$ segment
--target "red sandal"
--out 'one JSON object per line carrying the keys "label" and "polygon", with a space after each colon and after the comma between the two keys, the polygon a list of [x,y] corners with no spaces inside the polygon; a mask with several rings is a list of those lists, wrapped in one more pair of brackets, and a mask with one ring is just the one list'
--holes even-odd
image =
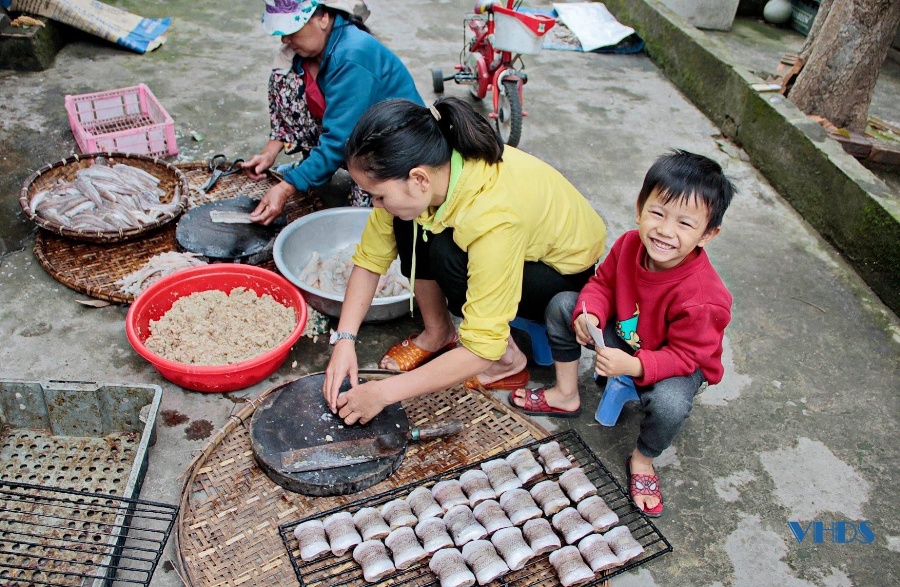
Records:
{"label": "red sandal", "polygon": [[541,387],[534,389],[526,389],[525,402],[524,406],[519,406],[514,402],[515,392],[510,393],[508,399],[509,404],[514,408],[528,415],[537,416],[567,418],[574,418],[579,416],[581,412],[581,407],[573,411],[569,411],[553,407],[548,404],[545,397],[546,387]]}
{"label": "red sandal", "polygon": [[644,509],[638,506],[645,515],[649,517],[656,518],[660,517],[664,508],[658,475],[638,474],[631,474],[631,457],[629,456],[626,462],[626,470],[629,480],[629,490],[632,501],[634,501],[635,496],[656,496],[659,500],[657,505],[650,509]]}

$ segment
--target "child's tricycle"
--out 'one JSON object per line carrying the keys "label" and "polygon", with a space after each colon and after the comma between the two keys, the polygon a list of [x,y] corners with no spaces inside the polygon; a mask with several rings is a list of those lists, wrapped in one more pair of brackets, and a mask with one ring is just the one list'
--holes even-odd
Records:
{"label": "child's tricycle", "polygon": [[470,85],[470,93],[477,101],[482,99],[492,91],[492,111],[487,115],[492,119],[502,140],[510,146],[517,146],[521,135],[522,119],[525,115],[523,87],[527,80],[521,55],[540,53],[543,35],[554,26],[555,20],[551,17],[537,14],[527,14],[514,10],[517,0],[477,0],[473,13],[464,17],[464,46],[460,56],[460,63],[455,66],[456,74],[445,77],[440,68],[432,69],[433,88],[436,93],[444,93],[444,81],[453,80],[458,84]]}

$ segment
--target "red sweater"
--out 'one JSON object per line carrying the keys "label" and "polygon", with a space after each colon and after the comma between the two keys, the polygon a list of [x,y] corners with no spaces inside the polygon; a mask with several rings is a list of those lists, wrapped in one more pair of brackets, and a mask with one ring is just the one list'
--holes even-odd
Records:
{"label": "red sweater", "polygon": [[617,320],[617,332],[623,340],[636,350],[635,355],[643,364],[644,376],[634,382],[640,386],[646,386],[671,377],[686,376],[699,368],[710,385],[721,382],[724,369],[721,360],[724,331],[731,318],[732,297],[701,248],[697,257],[671,269],[656,272],[645,269],[646,251],[636,229],[621,235],[580,294],[573,319],[580,313],[584,302],[589,313],[599,317],[602,329],[610,318]]}

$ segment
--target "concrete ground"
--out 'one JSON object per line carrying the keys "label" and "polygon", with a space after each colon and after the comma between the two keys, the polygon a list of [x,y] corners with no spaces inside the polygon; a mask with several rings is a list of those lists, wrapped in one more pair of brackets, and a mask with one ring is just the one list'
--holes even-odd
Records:
{"label": "concrete ground", "polygon": [[[613,581],[614,586],[651,585],[836,587],[900,584],[900,515],[892,487],[900,476],[898,443],[900,323],[849,266],[778,194],[738,148],[673,87],[645,54],[625,56],[546,51],[525,58],[530,81],[526,88],[527,115],[520,147],[552,163],[583,192],[608,223],[611,240],[634,226],[634,201],[644,173],[656,156],[675,146],[707,155],[721,162],[740,190],[709,253],[735,298],[734,316],[725,340],[726,379],[700,396],[680,438],[657,462],[667,508],[657,525],[674,546],[674,552]],[[63,96],[147,83],[175,120],[181,161],[202,160],[217,152],[247,157],[263,146],[267,132],[266,85],[268,67],[277,39],[264,36],[258,23],[262,2],[220,4],[182,1],[148,3],[126,0],[115,4],[146,17],[173,17],[167,43],[156,52],[141,56],[86,38],[63,47],[53,68],[37,73],[0,72],[0,378],[150,383],[163,387],[162,411],[187,415],[188,421],[168,426],[161,420],[141,498],[177,503],[181,494],[178,476],[207,439],[195,431],[220,427],[243,403],[273,385],[325,368],[329,350],[324,340],[301,339],[282,368],[265,382],[233,394],[205,394],[183,390],[160,377],[126,342],[123,324],[127,307],[89,308],[76,302],[86,297],[56,282],[38,265],[31,250],[34,231],[17,206],[19,187],[32,170],[75,152],[63,105]],[[430,2],[369,0],[372,30],[407,63],[425,100],[432,99],[430,67],[453,67],[462,45],[462,15],[472,7],[468,0]],[[571,425],[623,483],[624,461],[633,446],[640,420],[639,409],[627,406],[616,428],[602,428],[592,418],[600,396],[587,372],[590,360],[586,353],[582,386],[583,415],[572,421],[540,420],[550,429]],[[737,57],[758,59],[761,69],[803,40],[790,30],[746,26],[717,36],[728,41]],[[812,534],[799,543],[788,526],[790,522],[871,522],[872,543],[816,542]],[[361,364],[373,366],[387,346],[417,328],[416,320],[406,318],[383,325],[362,327]],[[152,581],[154,587],[180,585],[170,565],[161,565]],[[888,120],[898,123],[896,99],[879,99]],[[533,383],[552,383],[552,370],[533,368]],[[468,88],[449,84],[447,94],[466,97]],[[203,142],[191,140],[192,131],[205,135]]]}

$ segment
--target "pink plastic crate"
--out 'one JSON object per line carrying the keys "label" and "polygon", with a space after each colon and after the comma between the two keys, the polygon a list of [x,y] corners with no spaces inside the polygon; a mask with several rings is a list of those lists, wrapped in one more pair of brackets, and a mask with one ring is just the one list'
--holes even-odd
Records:
{"label": "pink plastic crate", "polygon": [[89,94],[65,96],[65,104],[72,132],[82,153],[109,151],[142,154],[164,157],[178,155],[173,120],[146,85],[140,84],[136,86]]}

